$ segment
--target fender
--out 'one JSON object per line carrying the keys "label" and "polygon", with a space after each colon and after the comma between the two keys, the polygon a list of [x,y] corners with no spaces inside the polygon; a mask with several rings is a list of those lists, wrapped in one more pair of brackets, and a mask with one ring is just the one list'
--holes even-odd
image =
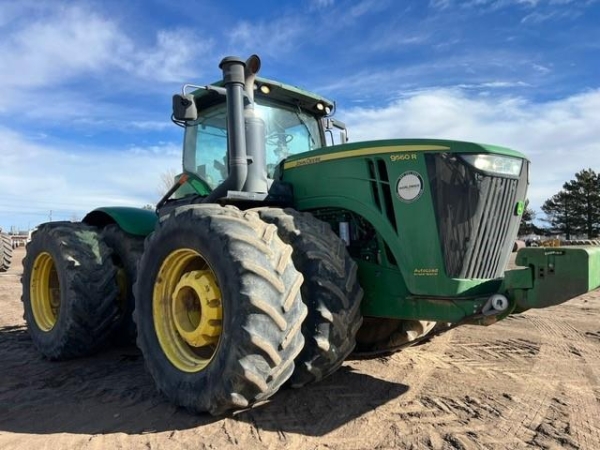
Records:
{"label": "fender", "polygon": [[85,216],[82,221],[89,225],[96,226],[101,228],[107,225],[115,223],[124,231],[130,234],[138,236],[146,236],[153,232],[155,225],[158,220],[158,217],[155,212],[146,209],[127,207],[101,207],[92,211]]}

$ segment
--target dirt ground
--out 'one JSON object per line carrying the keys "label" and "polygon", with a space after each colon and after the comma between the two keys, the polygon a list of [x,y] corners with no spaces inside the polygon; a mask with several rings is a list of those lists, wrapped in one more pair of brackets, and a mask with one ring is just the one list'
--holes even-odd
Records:
{"label": "dirt ground", "polygon": [[558,307],[526,313],[490,327],[464,326],[426,343],[385,358],[348,361],[339,372],[323,382],[300,390],[281,390],[268,404],[224,418],[191,415],[173,406],[156,393],[137,348],[112,349],[90,358],[58,363],[45,361],[33,348],[22,318],[20,275],[23,249],[18,249],[10,272],[0,274],[0,449],[252,449],[382,449],[395,448],[426,449],[531,448],[600,450],[600,293],[587,294]]}

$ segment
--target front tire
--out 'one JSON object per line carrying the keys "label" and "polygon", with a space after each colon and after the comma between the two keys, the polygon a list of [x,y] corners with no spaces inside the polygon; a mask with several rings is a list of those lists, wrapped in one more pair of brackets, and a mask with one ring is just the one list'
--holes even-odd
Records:
{"label": "front tire", "polygon": [[115,282],[116,270],[110,258],[110,251],[100,238],[97,231],[93,228],[81,223],[60,222],[41,225],[33,235],[23,262],[23,291],[24,317],[34,345],[46,357],[52,360],[63,360],[88,355],[100,349],[107,341],[117,323],[118,313],[116,304],[117,286]]}
{"label": "front tire", "polygon": [[220,414],[230,409],[244,408],[272,396],[294,371],[294,360],[305,342],[299,329],[307,311],[300,298],[301,275],[294,268],[291,258],[292,249],[278,239],[276,228],[261,221],[256,213],[240,211],[236,208],[211,205],[194,205],[179,208],[160,221],[154,233],[147,239],[135,287],[136,308],[134,315],[138,331],[138,344],[144,355],[147,366],[159,390],[176,404],[193,411]]}
{"label": "front tire", "polygon": [[289,382],[292,387],[300,387],[310,383],[319,381],[335,372],[355,347],[355,336],[362,322],[360,308],[363,292],[357,280],[357,265],[350,257],[343,242],[332,230],[329,224],[317,219],[309,213],[302,213],[292,209],[266,208],[258,208],[257,211],[263,221],[276,225],[281,239],[292,246],[294,266],[302,273],[304,280],[301,291],[303,302],[308,306],[308,315],[301,329],[305,339],[305,346],[296,360],[296,368]]}

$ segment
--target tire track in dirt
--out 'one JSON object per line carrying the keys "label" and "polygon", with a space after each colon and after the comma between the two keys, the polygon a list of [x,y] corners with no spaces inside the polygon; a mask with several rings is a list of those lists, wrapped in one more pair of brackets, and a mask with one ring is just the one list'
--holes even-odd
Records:
{"label": "tire track in dirt", "polygon": [[511,339],[507,340],[496,341],[492,344],[486,341],[474,343],[468,342],[463,343],[459,342],[453,344],[453,353],[450,357],[446,357],[443,362],[457,371],[466,375],[484,375],[486,379],[492,379],[508,377],[517,380],[521,379],[522,375],[529,372],[528,366],[523,366],[523,360],[535,358],[540,349],[540,343],[522,339]]}
{"label": "tire track in dirt", "polygon": [[[532,316],[521,316],[511,320],[527,321],[522,326],[535,329],[538,336],[530,336],[526,339],[515,338],[504,341],[497,341],[493,344],[482,342],[455,343],[451,361],[445,361],[454,366],[456,371],[474,376],[480,376],[506,384],[505,393],[500,396],[493,389],[490,398],[482,392],[483,401],[475,395],[461,399],[440,399],[454,411],[459,410],[457,418],[449,428],[445,430],[448,434],[445,440],[449,445],[464,448],[522,448],[537,444],[543,447],[558,445],[562,448],[581,448],[599,449],[598,431],[591,422],[599,414],[596,392],[597,376],[591,372],[598,367],[600,356],[597,345],[588,341],[582,333],[569,325],[557,322],[555,317],[548,319]],[[482,418],[489,424],[497,421],[497,426],[480,430],[469,417],[476,419]],[[562,399],[566,394],[561,384],[565,379],[569,384],[567,392],[578,392],[582,395],[571,395],[574,399],[567,404]],[[466,426],[454,426],[466,419]],[[580,380],[587,380],[582,387]],[[581,413],[573,414],[573,408]]]}
{"label": "tire track in dirt", "polygon": [[[412,402],[421,392],[433,373],[437,368],[438,363],[443,363],[446,359],[444,356],[452,341],[453,332],[449,331],[432,339],[426,348],[409,348],[413,355],[415,363],[407,377],[400,381],[410,387],[409,391],[402,397],[402,403],[406,404]],[[403,358],[403,353],[399,352],[391,356],[392,361],[398,358]]]}
{"label": "tire track in dirt", "polygon": [[[407,438],[414,441],[416,448],[424,448],[432,444],[441,444],[444,437],[433,431],[435,427],[431,426],[435,423],[439,424],[454,420],[452,412],[435,401],[424,403],[420,401],[423,389],[431,379],[434,371],[444,364],[445,355],[450,346],[453,336],[453,331],[449,331],[433,339],[427,348],[413,348],[411,351],[416,362],[408,376],[401,381],[410,388],[396,409],[396,414],[401,421],[400,429]],[[394,355],[394,359],[402,356],[398,355]]]}
{"label": "tire track in dirt", "polygon": [[[421,424],[431,422],[422,442],[426,448],[445,448],[472,449],[481,448],[485,442],[489,448],[504,448],[512,441],[505,436],[496,436],[493,432],[490,434],[491,425],[500,420],[503,411],[512,400],[510,396],[500,397],[496,388],[497,384],[512,386],[531,370],[532,364],[527,364],[527,360],[535,361],[541,345],[528,339],[513,339],[490,342],[481,336],[482,342],[459,342],[464,337],[470,336],[478,329],[471,326],[469,332],[462,334],[452,345],[452,353],[442,356],[441,365],[454,376],[460,378],[466,377],[484,380],[480,384],[483,388],[476,389],[461,398],[443,396],[435,398],[427,397],[420,399],[422,405],[429,408],[429,413],[435,420],[424,420],[424,413],[415,414]],[[486,387],[492,385],[491,392],[487,392]],[[441,379],[445,379],[445,372],[441,372]],[[445,411],[445,415],[435,411]]]}
{"label": "tire track in dirt", "polygon": [[409,371],[406,376],[398,380],[410,388],[407,392],[395,402],[391,402],[376,409],[374,413],[361,427],[359,431],[362,437],[365,448],[375,448],[378,444],[384,448],[406,447],[406,442],[413,442],[413,449],[442,447],[445,438],[434,430],[435,428],[456,420],[456,416],[450,408],[431,396],[423,396],[436,371],[448,367],[446,353],[451,348],[454,331],[449,331],[431,340],[426,346],[410,348],[392,355],[389,362],[392,367],[398,364],[408,365]]}
{"label": "tire track in dirt", "polygon": [[[254,422],[253,432],[259,445],[273,448],[285,441],[286,448],[303,448],[307,440],[298,440],[298,436],[282,431],[292,429],[306,429],[308,422],[315,422],[309,427],[313,436],[327,436],[327,448],[347,450],[373,448],[406,448],[405,439],[411,439],[411,434],[403,420],[405,411],[415,406],[417,410],[426,410],[417,399],[438,367],[432,361],[441,356],[448,350],[452,332],[436,337],[423,348],[405,350],[385,358],[351,361],[347,364],[362,377],[380,380],[368,386],[362,385],[371,392],[359,389],[354,391],[348,389],[349,373],[336,374],[320,383],[310,386],[308,395],[312,398],[320,398],[319,404],[309,404],[299,399],[297,390],[282,392],[284,398],[278,398],[263,411],[256,409],[244,413],[246,420]],[[350,422],[341,418],[348,412],[338,409],[341,404],[355,404],[361,402],[360,413]],[[265,423],[272,427],[281,429],[278,433],[265,432]],[[431,420],[445,421],[453,418],[452,414],[440,417]],[[239,429],[241,425],[228,423],[227,428]],[[419,440],[413,448],[424,448]],[[410,426],[419,426],[418,422],[412,421]]]}
{"label": "tire track in dirt", "polygon": [[[480,443],[501,448],[523,448],[532,445],[593,449],[600,449],[600,437],[597,429],[590,421],[597,417],[600,411],[595,401],[593,386],[595,382],[586,373],[587,362],[577,355],[581,351],[589,352],[595,358],[599,358],[598,350],[594,346],[587,343],[581,333],[569,325],[556,321],[555,317],[550,319],[532,315],[520,317],[537,331],[541,346],[532,366],[529,371],[520,370],[515,385],[519,388],[507,395],[498,404],[500,410],[499,425]],[[562,389],[566,379],[569,384],[569,389]],[[565,396],[567,391],[582,394]]]}
{"label": "tire track in dirt", "polygon": [[[504,341],[468,343],[453,342],[452,355],[432,355],[428,353],[420,359],[429,363],[429,371],[439,367],[452,371],[506,385],[506,392],[500,396],[494,387],[489,395],[484,390],[461,398],[432,397],[431,395],[420,398],[420,391],[428,381],[429,375],[419,381],[420,373],[416,369],[403,381],[412,388],[408,395],[403,397],[402,403],[405,407],[400,415],[402,422],[415,425],[407,427],[410,440],[425,448],[438,448],[440,443],[453,448],[479,448],[483,445],[491,448],[524,447],[531,443],[544,419],[551,404],[552,394],[558,389],[558,382],[546,378],[551,374],[557,360],[566,360],[570,355],[570,349],[565,345],[555,346],[558,341],[550,328],[536,327],[538,333],[537,340],[515,338]],[[555,443],[568,444],[570,439],[555,432]],[[524,325],[531,328],[531,318],[519,318],[529,321]],[[534,319],[535,323],[546,324],[543,319]],[[489,423],[499,424],[494,429]]]}
{"label": "tire track in dirt", "polygon": [[[569,414],[569,430],[583,448],[590,449],[600,449],[600,430],[596,424],[600,413],[600,405],[596,399],[596,390],[598,386],[598,379],[597,366],[600,359],[600,351],[598,347],[579,331],[566,322],[556,320],[547,320],[539,318],[532,323],[549,337],[561,342],[560,349],[555,358],[563,357],[568,364],[556,364],[555,368],[561,371],[561,378],[570,384],[569,395],[566,389],[561,391],[562,399],[554,399],[559,409],[578,412],[575,414]],[[536,432],[546,433],[545,427],[537,425]]]}
{"label": "tire track in dirt", "polygon": [[566,348],[547,327],[540,326],[546,324],[537,318],[527,317],[529,324],[537,328],[540,335],[541,347],[531,371],[521,383],[519,391],[514,394],[514,400],[502,414],[503,421],[494,434],[499,438],[504,439],[509,435],[512,439],[511,448],[517,448],[530,442],[535,435],[535,431],[540,425],[546,416],[552,396],[558,387],[558,382],[548,377],[554,370],[556,365],[555,361],[561,356],[567,356]]}
{"label": "tire track in dirt", "polygon": [[[401,380],[411,389],[397,403],[379,408],[376,412],[384,417],[395,416],[399,419],[393,427],[388,427],[387,437],[380,441],[390,445],[399,434],[409,442],[415,442],[415,448],[448,448],[471,449],[480,448],[485,440],[494,448],[507,448],[507,435],[490,433],[490,424],[502,418],[502,411],[508,409],[513,401],[510,395],[499,399],[494,397],[495,391],[490,396],[485,390],[467,395],[462,398],[439,396],[431,393],[436,381],[444,380],[447,374],[460,379],[462,374],[504,384],[522,381],[531,371],[538,359],[541,343],[519,338],[500,341],[467,342],[463,343],[457,342],[449,335],[437,337],[438,348],[410,349],[407,353],[414,362],[409,375]],[[379,434],[382,428],[368,422],[373,434]],[[404,357],[401,352],[392,358],[399,361]],[[471,335],[478,328],[474,327],[465,336]],[[518,439],[513,443],[522,444],[524,440]],[[395,443],[403,447],[403,440]],[[532,397],[544,392],[535,392]],[[509,437],[508,442],[512,444],[513,440]],[[529,359],[531,364],[525,363]]]}

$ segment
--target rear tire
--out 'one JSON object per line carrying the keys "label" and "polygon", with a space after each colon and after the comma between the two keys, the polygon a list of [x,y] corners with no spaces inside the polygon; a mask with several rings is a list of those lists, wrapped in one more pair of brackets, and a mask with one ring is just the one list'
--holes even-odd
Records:
{"label": "rear tire", "polygon": [[0,272],[6,272],[10,268],[12,260],[13,249],[11,244],[11,240],[9,236],[5,234],[0,234]]}
{"label": "rear tire", "polygon": [[277,226],[279,237],[293,248],[292,257],[296,268],[302,273],[304,280],[301,291],[303,302],[308,306],[308,315],[302,327],[305,343],[303,350],[296,359],[296,368],[289,382],[292,387],[300,387],[310,383],[319,381],[335,372],[355,347],[355,335],[362,322],[360,308],[363,292],[357,280],[357,265],[348,254],[344,243],[332,230],[330,225],[307,213],[302,213],[292,209],[266,208],[256,209],[262,220]]}
{"label": "rear tire", "polygon": [[355,352],[356,356],[373,356],[391,354],[419,342],[436,327],[436,322],[427,321],[366,317],[364,320],[363,325],[357,333],[357,346]]}
{"label": "rear tire", "polygon": [[116,224],[112,224],[105,227],[102,232],[102,239],[108,246],[113,251],[112,258],[114,264],[117,269],[117,284],[119,288],[119,293],[117,301],[119,312],[119,322],[113,336],[112,341],[118,345],[135,343],[136,333],[135,324],[133,320],[133,311],[135,307],[135,301],[133,291],[133,286],[137,278],[137,265],[143,253],[144,245],[144,238],[140,236],[135,236],[127,233],[121,229]]}
{"label": "rear tire", "polygon": [[93,228],[81,223],[60,222],[41,225],[33,234],[23,261],[23,274],[22,278],[24,314],[28,330],[35,346],[44,356],[52,360],[60,360],[89,355],[102,347],[114,330],[118,319],[116,300],[118,290],[115,282],[116,270],[110,258],[110,251],[100,238],[98,232]]}
{"label": "rear tire", "polygon": [[301,276],[294,267],[291,259],[292,249],[278,238],[276,228],[261,221],[255,212],[240,212],[237,208],[212,205],[191,205],[178,208],[159,222],[154,233],[147,238],[135,288],[136,307],[134,315],[138,331],[138,344],[144,355],[147,366],[158,388],[173,402],[194,412],[209,412],[216,415],[231,409],[245,408],[274,394],[294,371],[294,359],[301,350],[304,342],[300,329],[306,314],[306,308],[300,298]]}

